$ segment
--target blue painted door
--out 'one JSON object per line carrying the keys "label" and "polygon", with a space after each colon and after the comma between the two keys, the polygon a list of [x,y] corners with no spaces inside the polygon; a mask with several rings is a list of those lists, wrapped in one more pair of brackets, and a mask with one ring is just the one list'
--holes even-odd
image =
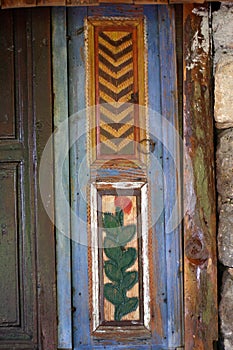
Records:
{"label": "blue painted door", "polygon": [[97,7],[70,8],[67,12],[63,9],[55,9],[53,13],[53,52],[55,107],[55,123],[67,122],[65,130],[67,137],[65,142],[55,140],[56,164],[59,168],[58,151],[62,152],[61,144],[70,150],[63,163],[63,188],[71,210],[65,210],[59,198],[59,184],[56,190],[58,298],[59,321],[58,328],[59,348],[66,349],[172,349],[182,346],[182,284],[180,240],[179,175],[179,137],[176,131],[177,119],[175,37],[174,10],[169,6],[102,5]]}

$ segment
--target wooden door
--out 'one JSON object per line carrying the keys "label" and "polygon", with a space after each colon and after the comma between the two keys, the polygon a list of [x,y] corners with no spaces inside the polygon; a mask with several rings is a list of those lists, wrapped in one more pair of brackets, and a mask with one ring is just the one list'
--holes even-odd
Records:
{"label": "wooden door", "polygon": [[[14,10],[0,11],[0,165],[0,349],[39,349],[54,350],[56,346],[56,302],[55,279],[55,250],[53,226],[44,209],[39,194],[38,171],[38,164],[45,144],[52,131],[50,67],[50,13],[48,9],[35,12],[30,10]],[[53,186],[52,165],[46,164],[50,171],[50,181],[47,181],[47,189],[52,197]],[[53,207],[52,198],[48,206]]]}
{"label": "wooden door", "polygon": [[[179,138],[176,131],[177,121],[177,101],[174,12],[172,7],[162,6],[143,6],[109,5],[108,6],[71,8],[67,12],[63,9],[55,9],[53,13],[53,48],[55,115],[55,123],[58,128],[55,137],[57,181],[64,186],[56,185],[57,199],[58,264],[59,346],[64,349],[162,349],[182,347],[182,282],[179,216]],[[71,212],[64,204],[70,194]],[[63,174],[59,170],[62,164]]]}

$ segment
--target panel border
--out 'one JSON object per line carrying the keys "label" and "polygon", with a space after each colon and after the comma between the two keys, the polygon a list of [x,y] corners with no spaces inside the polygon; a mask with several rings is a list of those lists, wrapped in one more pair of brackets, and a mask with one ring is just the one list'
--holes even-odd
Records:
{"label": "panel border", "polygon": [[[98,127],[96,119],[97,119],[97,109],[92,107],[96,105],[96,83],[94,78],[95,76],[95,54],[94,49],[90,49],[90,47],[94,47],[95,37],[95,28],[106,26],[132,27],[136,28],[137,34],[138,60],[137,65],[137,70],[138,88],[140,85],[140,93],[138,90],[138,99],[137,104],[141,106],[147,106],[148,102],[147,75],[147,52],[146,29],[145,20],[144,16],[126,17],[114,16],[110,17],[102,16],[95,16],[91,17],[87,16],[84,21],[85,36],[86,66],[85,64],[86,74],[86,102],[88,125],[88,131],[90,134],[88,145],[89,160],[92,167],[99,167],[105,163],[107,159],[120,158],[119,156],[114,156],[110,155],[110,158],[102,156],[98,157],[98,149],[96,133]],[[142,116],[139,114],[137,127],[139,140],[135,140],[136,143],[148,139],[148,116]],[[127,157],[129,160],[129,167],[132,167],[131,159],[138,165],[136,166],[143,168],[143,165],[147,163],[147,158],[145,154],[138,152],[137,147],[136,148],[136,155],[132,157],[128,156],[122,156],[127,164]],[[114,163],[121,165],[122,160],[116,159]],[[108,103],[114,107],[119,105],[119,103]],[[143,67],[143,69],[139,69],[139,67]]]}
{"label": "panel border", "polygon": [[[99,182],[90,184],[90,208],[91,212],[89,237],[91,250],[90,256],[91,256],[90,262],[91,269],[90,273],[92,278],[90,280],[90,307],[92,316],[91,323],[91,327],[93,336],[105,339],[109,338],[108,330],[111,330],[111,336],[114,331],[114,337],[146,337],[151,336],[150,332],[151,312],[149,304],[150,304],[150,286],[149,259],[148,261],[149,251],[148,244],[150,232],[148,228],[149,227],[148,206],[144,204],[148,202],[148,184],[143,182],[117,182],[113,183]],[[99,282],[99,261],[98,256],[99,252],[98,243],[98,220],[97,216],[98,208],[97,200],[98,196],[98,191],[102,191],[131,189],[140,191],[141,219],[142,249],[143,272],[142,276],[143,290],[143,308],[144,326],[123,327],[125,328],[119,332],[119,327],[115,326],[101,326],[99,311],[100,306],[99,302],[100,298]]]}

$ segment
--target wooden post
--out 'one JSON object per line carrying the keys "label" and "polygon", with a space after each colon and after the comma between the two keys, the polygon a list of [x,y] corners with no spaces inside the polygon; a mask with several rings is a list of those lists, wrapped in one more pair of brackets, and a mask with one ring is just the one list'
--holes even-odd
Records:
{"label": "wooden post", "polygon": [[[36,206],[37,212],[36,220],[37,240],[37,264],[38,284],[37,288],[38,292],[38,315],[39,320],[38,324],[39,342],[41,349],[52,350],[57,346],[56,305],[56,287],[55,264],[55,242],[54,227],[46,212],[40,196],[39,179],[36,182],[37,190]],[[51,33],[50,24],[50,10],[48,9],[40,9],[32,10],[32,35],[33,39],[32,43],[33,57],[33,89],[34,93],[33,100],[33,111],[35,116],[36,130],[37,167],[36,174],[39,178],[39,168],[40,162],[44,148],[52,132],[52,91],[50,78],[51,74],[51,46],[50,37]],[[51,146],[50,151],[50,158],[51,162],[46,164],[48,173],[52,175],[47,180],[47,187],[48,195],[51,199],[48,204],[49,209],[52,213],[54,209],[53,174],[53,150]]]}
{"label": "wooden post", "polygon": [[216,278],[217,274],[216,249],[216,207],[214,173],[213,119],[211,96],[211,47],[209,33],[209,4],[200,5],[184,5],[183,29],[184,55],[184,194],[185,198],[184,217],[184,283],[185,305],[185,350],[192,350],[213,349],[213,341],[217,339],[218,333],[217,322],[218,318],[217,307],[217,287]]}

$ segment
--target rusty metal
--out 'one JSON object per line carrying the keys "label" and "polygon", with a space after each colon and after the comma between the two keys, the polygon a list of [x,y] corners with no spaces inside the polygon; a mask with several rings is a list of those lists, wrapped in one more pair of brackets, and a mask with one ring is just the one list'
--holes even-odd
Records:
{"label": "rusty metal", "polygon": [[185,197],[184,220],[184,260],[185,326],[185,350],[196,350],[213,349],[213,341],[217,339],[218,331],[217,322],[218,318],[217,305],[217,285],[216,281],[217,273],[216,248],[216,214],[214,170],[213,122],[211,104],[211,49],[208,26],[209,22],[209,5],[184,5],[183,31],[184,53],[184,138],[185,145],[184,154],[184,193]]}

